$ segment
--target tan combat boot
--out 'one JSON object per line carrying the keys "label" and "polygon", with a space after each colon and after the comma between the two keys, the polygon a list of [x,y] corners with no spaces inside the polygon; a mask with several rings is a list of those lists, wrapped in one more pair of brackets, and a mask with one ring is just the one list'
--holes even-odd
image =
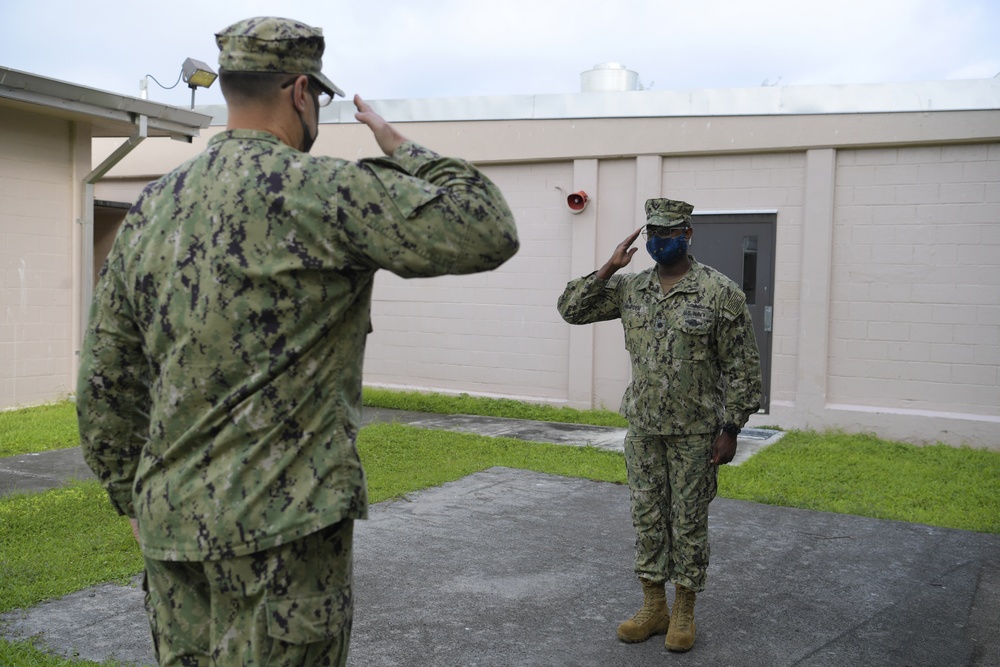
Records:
{"label": "tan combat boot", "polygon": [[667,605],[663,583],[656,583],[643,578],[639,578],[643,588],[644,600],[642,608],[630,619],[622,623],[618,629],[618,637],[622,642],[633,643],[642,642],[654,635],[666,633],[670,620],[670,611]]}
{"label": "tan combat boot", "polygon": [[680,585],[676,585],[675,598],[673,612],[670,619],[669,629],[665,641],[665,646],[668,650],[681,652],[690,650],[693,646],[695,641],[695,624],[693,616],[696,596],[695,592]]}

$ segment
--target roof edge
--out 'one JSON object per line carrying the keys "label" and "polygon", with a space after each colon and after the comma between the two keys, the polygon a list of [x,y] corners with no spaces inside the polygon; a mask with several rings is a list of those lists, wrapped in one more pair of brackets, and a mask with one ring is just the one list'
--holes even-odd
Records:
{"label": "roof edge", "polygon": [[[753,116],[998,110],[1000,106],[1000,78],[891,83],[788,86],[764,86],[748,88],[605,92],[527,95],[369,100],[374,109],[390,122],[470,121],[487,120],[540,120],[600,118]],[[335,102],[321,111],[321,123],[353,123],[356,109],[350,100]],[[225,124],[227,116],[225,105],[198,107],[213,117],[212,125]]]}
{"label": "roof edge", "polygon": [[156,134],[178,138],[189,139],[198,135],[201,129],[208,127],[212,117],[203,113],[100,90],[9,68],[0,66],[0,98],[59,111],[66,114],[87,117],[108,133],[101,136],[128,136],[132,134],[136,119],[140,116],[146,116],[150,131]]}

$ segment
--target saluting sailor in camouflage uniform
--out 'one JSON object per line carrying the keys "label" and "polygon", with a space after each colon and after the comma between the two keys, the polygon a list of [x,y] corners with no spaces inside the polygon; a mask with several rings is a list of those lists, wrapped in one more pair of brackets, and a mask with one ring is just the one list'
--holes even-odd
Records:
{"label": "saluting sailor in camouflage uniform", "polygon": [[219,33],[221,87],[228,103],[228,129],[212,138],[203,153],[146,187],[124,221],[96,288],[82,355],[77,397],[83,452],[119,512],[131,518],[146,561],[147,605],[159,665],[344,665],[352,621],[352,535],[354,520],[367,517],[366,482],[356,447],[361,405],[362,364],[375,271],[385,268],[405,278],[493,270],[514,255],[519,244],[512,214],[496,186],[468,162],[443,157],[408,140],[356,96],[357,119],[368,126],[385,157],[352,162],[307,154],[318,132],[319,106],[341,91],[321,72],[322,31],[289,19],[257,18],[239,22]]}
{"label": "saluting sailor in camouflage uniform", "polygon": [[[629,422],[625,451],[634,526],[637,532],[636,570],[644,591],[644,605],[637,614],[618,628],[621,641],[638,642],[666,632],[666,648],[683,652],[693,647],[695,632],[693,617],[695,593],[703,590],[709,561],[708,506],[717,493],[717,466],[732,461],[736,451],[736,436],[760,403],[761,381],[758,351],[744,293],[728,278],[688,254],[693,206],[681,201],[650,199],[646,203],[647,224],[629,235],[599,271],[570,282],[558,302],[560,314],[573,325],[621,318],[632,368],[631,381],[622,400],[621,411]],[[615,273],[629,264],[637,248],[630,247],[643,230],[648,238],[646,248],[658,265],[640,273]],[[666,603],[664,584],[675,583],[676,593],[673,615]]]}

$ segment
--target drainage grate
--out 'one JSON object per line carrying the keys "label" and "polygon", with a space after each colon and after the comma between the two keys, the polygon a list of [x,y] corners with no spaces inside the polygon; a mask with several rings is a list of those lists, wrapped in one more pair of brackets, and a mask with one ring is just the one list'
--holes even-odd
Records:
{"label": "drainage grate", "polygon": [[783,432],[776,430],[764,429],[745,428],[740,432],[739,437],[754,440],[766,440]]}

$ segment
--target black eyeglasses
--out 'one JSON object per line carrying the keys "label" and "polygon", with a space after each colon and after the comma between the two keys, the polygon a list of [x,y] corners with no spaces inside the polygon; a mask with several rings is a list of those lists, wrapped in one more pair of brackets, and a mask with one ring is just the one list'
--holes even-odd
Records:
{"label": "black eyeglasses", "polygon": [[676,238],[684,234],[690,227],[688,226],[667,228],[659,226],[647,227],[643,229],[642,234],[643,238],[647,238],[650,236],[654,236],[663,239],[669,239]]}
{"label": "black eyeglasses", "polygon": [[[321,88],[313,78],[308,76],[310,90],[313,94],[314,99],[318,107],[326,107],[333,101],[333,97]],[[297,76],[281,85],[282,90],[283,89],[293,85],[298,78]]]}

